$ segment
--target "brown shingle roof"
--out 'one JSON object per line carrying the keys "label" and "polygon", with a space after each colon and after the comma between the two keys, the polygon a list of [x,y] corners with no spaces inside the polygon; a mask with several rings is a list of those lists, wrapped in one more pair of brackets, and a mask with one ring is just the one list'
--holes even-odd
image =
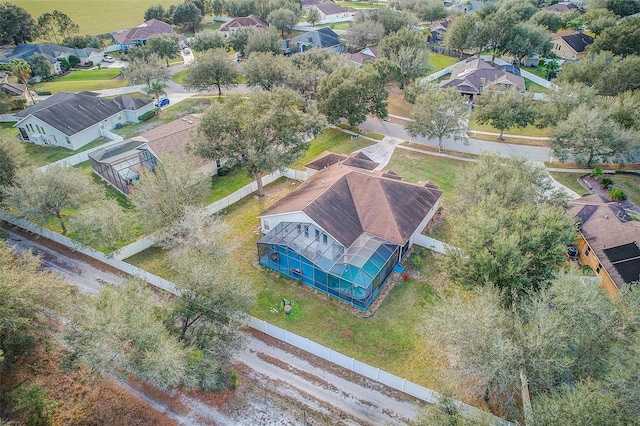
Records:
{"label": "brown shingle roof", "polygon": [[131,29],[113,34],[114,39],[123,45],[130,45],[139,40],[146,40],[155,35],[164,34],[172,34],[175,32],[172,26],[162,21],[151,19],[139,26]]}
{"label": "brown shingle roof", "polygon": [[262,213],[261,217],[299,211],[303,212],[344,246],[348,247],[364,232],[374,235],[399,245],[405,245],[421,222],[438,201],[443,192],[433,188],[428,188],[384,177],[340,164],[336,164],[328,168],[319,171],[296,190]]}
{"label": "brown shingle roof", "polygon": [[525,93],[525,83],[522,77],[493,67],[481,59],[474,59],[454,68],[449,79],[444,81],[440,84],[440,88],[447,88],[454,87],[463,93],[477,94],[481,92],[481,87],[497,86],[514,87],[519,93]]}
{"label": "brown shingle roof", "polygon": [[640,241],[640,222],[627,220],[620,220],[624,213],[617,203],[606,200],[595,194],[569,201],[571,208],[568,215],[579,219],[581,223],[580,231],[618,288],[626,283],[605,253],[604,250]]}
{"label": "brown shingle roof", "polygon": [[329,15],[350,12],[354,12],[355,14],[356,9],[349,7],[344,7],[331,2],[324,2],[314,6],[321,12],[326,15]]}
{"label": "brown shingle roof", "polygon": [[141,137],[148,141],[148,144],[155,153],[160,157],[167,154],[183,159],[188,158],[198,167],[211,162],[211,160],[202,158],[194,155],[187,152],[186,148],[190,140],[190,131],[197,126],[200,120],[200,115],[188,115],[186,116],[150,130],[142,134]]}
{"label": "brown shingle roof", "polygon": [[266,21],[258,16],[252,14],[248,16],[244,17],[238,17],[231,20],[227,22],[220,27],[219,31],[228,31],[232,28],[247,27],[266,28],[270,25]]}

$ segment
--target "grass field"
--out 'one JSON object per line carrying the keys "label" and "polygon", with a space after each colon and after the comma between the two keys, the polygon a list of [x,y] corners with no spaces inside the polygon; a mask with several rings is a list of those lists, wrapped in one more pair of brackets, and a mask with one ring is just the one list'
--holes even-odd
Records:
{"label": "grass field", "polygon": [[428,60],[431,68],[430,71],[431,73],[439,71],[452,65],[460,61],[459,59],[451,56],[433,52],[429,52]]}
{"label": "grass field", "polygon": [[456,181],[456,178],[463,169],[470,166],[471,163],[462,161],[409,151],[401,149],[396,149],[389,163],[384,169],[392,170],[401,176],[408,182],[430,181],[436,184],[443,191],[445,198],[450,197]]}
{"label": "grass field", "polygon": [[614,180],[614,186],[622,190],[627,196],[629,201],[633,202],[636,206],[640,207],[640,177],[631,175],[619,174],[620,173],[613,175],[612,179]]}
{"label": "grass field", "polygon": [[104,138],[94,141],[75,151],[61,147],[46,146],[29,143],[24,144],[26,154],[31,164],[36,167],[40,167],[50,163],[64,159],[76,154],[90,149],[108,142],[108,139]]}
{"label": "grass field", "polygon": [[51,12],[55,9],[64,13],[80,26],[79,34],[97,35],[134,27],[144,22],[144,12],[151,6],[160,4],[167,8],[171,5],[180,3],[174,0],[139,0],[133,1],[121,0],[14,0],[13,3],[27,10],[35,20],[45,12]]}
{"label": "grass field", "polygon": [[75,71],[49,82],[38,83],[33,86],[34,90],[39,91],[50,91],[51,93],[88,91],[124,87],[129,85],[128,79],[118,78],[120,71],[117,69],[100,69],[98,70],[87,70]]}
{"label": "grass field", "polygon": [[577,180],[584,174],[580,173],[558,172],[550,172],[551,176],[557,181],[568,188],[583,196],[589,195],[589,191],[580,184]]}
{"label": "grass field", "polygon": [[[544,128],[539,128],[533,125],[530,125],[524,128],[516,128],[505,130],[504,134],[510,134],[523,136],[544,137],[549,137],[552,130],[550,127]],[[501,132],[488,124],[479,124],[473,116],[472,117],[469,123],[469,130],[483,131],[488,132],[497,133]]]}
{"label": "grass field", "polygon": [[304,164],[309,162],[323,152],[328,150],[334,152],[344,154],[349,154],[359,149],[363,148],[372,144],[372,142],[364,139],[351,139],[350,135],[335,129],[327,129],[310,142],[310,146],[303,158],[298,161],[297,168],[303,168]]}
{"label": "grass field", "polygon": [[354,2],[336,1],[335,3],[341,6],[346,7],[351,7],[355,9],[368,9],[383,8],[387,8],[386,3],[375,2],[371,3],[362,1]]}
{"label": "grass field", "polygon": [[[339,30],[346,30],[350,27],[351,21],[347,21],[345,22],[340,22],[328,24],[316,24],[315,28],[319,28],[328,27],[332,29]],[[307,23],[309,27],[311,24]]]}

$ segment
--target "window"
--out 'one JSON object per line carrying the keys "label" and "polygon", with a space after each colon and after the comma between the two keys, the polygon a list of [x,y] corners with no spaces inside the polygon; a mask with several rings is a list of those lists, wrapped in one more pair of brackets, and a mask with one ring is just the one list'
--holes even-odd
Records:
{"label": "window", "polygon": [[302,225],[300,224],[298,224],[296,228],[297,230],[297,234],[301,234],[302,230]]}
{"label": "window", "polygon": [[304,232],[305,238],[309,238],[309,227],[308,225],[304,227]]}
{"label": "window", "polygon": [[602,268],[602,266],[599,262],[598,265],[595,271],[597,275],[598,274],[599,274]]}
{"label": "window", "polygon": [[322,242],[325,244],[327,244],[328,241],[327,234],[322,234]]}
{"label": "window", "polygon": [[588,257],[591,251],[591,250],[590,246],[587,246],[587,250],[586,248],[584,255],[586,256],[584,257]]}
{"label": "window", "polygon": [[263,222],[264,228],[265,230],[269,230],[270,229],[269,224],[266,220],[264,221]]}
{"label": "window", "polygon": [[320,230],[316,229],[315,230],[315,239],[318,240],[320,239]]}

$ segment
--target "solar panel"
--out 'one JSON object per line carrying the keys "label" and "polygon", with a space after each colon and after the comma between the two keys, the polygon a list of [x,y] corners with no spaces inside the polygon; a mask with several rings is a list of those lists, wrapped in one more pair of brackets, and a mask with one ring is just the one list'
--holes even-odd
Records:
{"label": "solar panel", "polygon": [[631,259],[625,261],[619,262],[614,264],[614,266],[623,279],[625,283],[629,283],[633,281],[640,281],[640,256],[639,258]]}
{"label": "solar panel", "polygon": [[640,257],[640,248],[636,242],[627,244],[603,250],[608,259],[613,263],[627,260],[627,259]]}

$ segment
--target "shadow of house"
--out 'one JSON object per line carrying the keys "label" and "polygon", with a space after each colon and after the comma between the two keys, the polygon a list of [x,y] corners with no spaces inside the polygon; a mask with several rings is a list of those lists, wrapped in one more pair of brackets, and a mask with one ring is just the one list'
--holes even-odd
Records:
{"label": "shadow of house", "polygon": [[137,140],[133,140],[125,141],[114,146],[98,150],[89,154],[89,158],[93,171],[105,181],[125,195],[130,195],[134,183],[139,179],[140,173],[145,170],[154,170],[158,162],[158,158],[145,141]]}
{"label": "shadow of house", "polygon": [[415,236],[423,230],[437,210],[442,192],[430,185],[426,186],[399,181],[399,175],[373,171],[378,164],[361,153],[354,156],[327,153],[305,166],[316,173],[295,190],[259,215],[264,236],[257,243],[259,263],[365,311],[373,302],[393,270],[413,244]]}

